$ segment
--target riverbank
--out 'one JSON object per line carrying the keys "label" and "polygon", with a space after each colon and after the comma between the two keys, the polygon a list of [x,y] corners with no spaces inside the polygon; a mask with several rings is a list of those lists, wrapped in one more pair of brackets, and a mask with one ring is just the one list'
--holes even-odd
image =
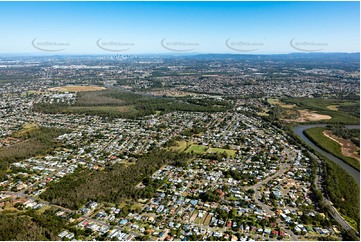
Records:
{"label": "riverbank", "polygon": [[[324,193],[325,197],[330,199],[337,210],[343,215],[343,219],[346,220],[355,227],[358,232],[360,219],[359,220],[360,188],[359,172],[355,169],[336,157],[320,148],[304,135],[304,131],[311,128],[320,127],[324,127],[327,125],[317,124],[313,125],[304,125],[293,127],[293,130],[297,135],[301,142],[305,144],[312,151],[317,155],[321,162],[320,167],[323,172],[319,174],[322,181],[323,179],[322,185],[325,189],[326,193]],[[347,128],[359,128],[359,126],[350,126]]]}
{"label": "riverbank", "polygon": [[[325,135],[325,132],[329,132],[332,134],[326,127],[315,127],[303,131],[303,132],[308,139],[309,139],[316,145],[325,151],[331,154],[340,159],[357,170],[360,171],[360,162],[354,158],[345,156],[342,152],[342,146],[333,139],[330,138]],[[351,144],[353,143],[349,141]]]}
{"label": "riverbank", "polygon": [[[326,127],[327,124],[309,124],[307,125],[301,125],[294,127],[293,126],[293,131],[297,134],[302,141],[321,154],[338,165],[349,173],[354,179],[360,188],[360,172],[340,159],[319,147],[308,138],[305,136],[304,131],[311,128],[318,127]],[[358,129],[361,127],[357,125],[347,125],[344,127],[352,129]]]}

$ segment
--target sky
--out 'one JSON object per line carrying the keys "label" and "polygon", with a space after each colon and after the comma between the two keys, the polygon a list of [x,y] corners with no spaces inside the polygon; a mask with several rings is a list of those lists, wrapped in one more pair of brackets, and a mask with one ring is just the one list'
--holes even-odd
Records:
{"label": "sky", "polygon": [[230,53],[264,54],[302,52],[360,52],[360,2],[354,2],[0,2],[0,53],[73,54],[129,54]]}

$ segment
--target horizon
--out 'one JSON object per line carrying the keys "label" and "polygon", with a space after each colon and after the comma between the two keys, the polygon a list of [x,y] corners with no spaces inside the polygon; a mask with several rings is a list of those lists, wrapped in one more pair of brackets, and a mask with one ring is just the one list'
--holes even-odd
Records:
{"label": "horizon", "polygon": [[341,54],[355,54],[360,55],[360,52],[300,52],[278,53],[274,53],[270,54],[266,53],[213,53],[183,53],[182,54],[178,53],[141,53],[137,54],[113,53],[103,53],[91,54],[83,53],[79,54],[75,53],[52,54],[50,53],[0,53],[0,58],[3,57],[61,57],[66,56],[71,57],[80,56],[78,57],[85,56],[142,56],[160,56],[183,57],[189,56],[208,55],[232,55],[255,56],[260,56],[289,55],[319,55],[326,54],[324,55]]}
{"label": "horizon", "polygon": [[0,2],[0,27],[1,31],[0,48],[1,55],[51,55],[55,54],[68,55],[176,55],[213,54],[280,54],[313,52],[334,53],[349,53],[360,52],[359,2]]}

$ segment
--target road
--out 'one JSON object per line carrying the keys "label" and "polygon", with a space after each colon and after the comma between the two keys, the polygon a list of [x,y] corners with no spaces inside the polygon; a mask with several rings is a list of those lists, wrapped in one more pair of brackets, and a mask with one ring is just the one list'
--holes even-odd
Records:
{"label": "road", "polygon": [[[255,185],[247,187],[245,190],[250,189],[254,189],[255,192],[254,195],[255,202],[268,214],[272,216],[276,216],[276,214],[271,210],[270,206],[267,205],[262,202],[258,199],[261,195],[259,189],[261,187],[268,183],[271,180],[277,177],[279,177],[283,175],[290,167],[291,166],[287,163],[281,163],[280,168],[276,173],[260,182],[255,184]],[[296,241],[300,239],[291,230],[287,229],[285,225],[283,223],[278,217],[276,220],[278,224],[283,224],[282,229],[291,237],[292,241]]]}
{"label": "road", "polygon": [[332,204],[326,197],[323,191],[321,177],[322,179],[321,174],[323,174],[322,167],[322,163],[314,153],[309,152],[309,155],[317,161],[319,170],[317,173],[316,178],[314,182],[317,188],[321,191],[323,196],[323,200],[329,210],[330,215],[335,219],[343,229],[347,230],[351,229],[358,233],[353,227],[348,224],[348,223],[337,210]]}

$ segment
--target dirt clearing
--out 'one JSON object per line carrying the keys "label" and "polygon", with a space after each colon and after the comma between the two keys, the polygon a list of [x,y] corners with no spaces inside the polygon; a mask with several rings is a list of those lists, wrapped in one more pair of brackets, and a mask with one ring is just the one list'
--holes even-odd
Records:
{"label": "dirt clearing", "polygon": [[89,86],[65,86],[61,87],[49,88],[49,91],[68,92],[76,92],[93,91],[103,90],[106,88],[98,86],[91,85]]}
{"label": "dirt clearing", "polygon": [[291,122],[308,122],[313,121],[328,120],[332,118],[331,116],[317,113],[318,112],[307,110],[297,110],[299,114],[299,117],[295,119],[284,119],[284,121]]}
{"label": "dirt clearing", "polygon": [[338,110],[339,105],[331,105],[327,106],[327,109],[334,111],[338,111],[339,109]]}
{"label": "dirt clearing", "polygon": [[350,141],[339,137],[334,135],[330,130],[325,130],[323,133],[325,136],[338,143],[341,147],[341,151],[344,156],[351,157],[359,161],[360,161],[360,158],[357,152],[359,149],[357,146]]}

